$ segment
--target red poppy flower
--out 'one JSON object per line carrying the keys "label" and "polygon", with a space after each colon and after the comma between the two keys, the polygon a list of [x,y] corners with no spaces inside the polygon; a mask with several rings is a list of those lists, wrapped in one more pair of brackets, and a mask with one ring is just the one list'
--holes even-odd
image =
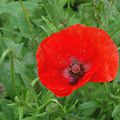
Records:
{"label": "red poppy flower", "polygon": [[116,45],[114,43],[106,32],[100,29],[94,27],[90,27],[78,24],[71,26],[51,35],[43,40],[39,46],[36,54],[37,64],[39,77],[41,82],[50,90],[57,96],[61,97],[66,96],[70,94],[75,90],[80,87],[84,85],[88,82],[107,82],[111,81],[115,78],[118,68],[118,53]]}

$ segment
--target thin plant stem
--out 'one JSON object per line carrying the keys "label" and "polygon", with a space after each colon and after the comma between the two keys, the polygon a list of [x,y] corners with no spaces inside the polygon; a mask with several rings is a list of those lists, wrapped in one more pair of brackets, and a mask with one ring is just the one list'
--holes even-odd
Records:
{"label": "thin plant stem", "polygon": [[11,57],[10,61],[11,73],[11,78],[13,86],[13,88],[16,94],[16,91],[17,93],[16,86],[15,76],[14,65],[14,55],[12,49],[11,52]]}
{"label": "thin plant stem", "polygon": [[70,5],[71,1],[69,0],[67,2],[67,15],[68,19],[70,15]]}
{"label": "thin plant stem", "polygon": [[35,37],[33,32],[32,25],[29,18],[28,11],[23,4],[22,0],[19,0],[19,2],[23,10],[25,17],[25,18],[27,22],[29,27],[29,31],[31,35],[33,43],[34,50],[36,50],[36,46],[37,48],[36,43]]}
{"label": "thin plant stem", "polygon": [[0,59],[0,66],[4,61],[4,60],[9,53],[10,53],[11,57],[10,62],[11,73],[11,77],[13,88],[16,94],[16,84],[15,77],[14,64],[14,57],[12,49],[6,49],[8,50],[4,51]]}
{"label": "thin plant stem", "polygon": [[2,46],[4,47],[0,48],[3,50],[1,51],[5,50],[5,45],[2,34],[1,33],[0,31],[1,42],[2,40]]}

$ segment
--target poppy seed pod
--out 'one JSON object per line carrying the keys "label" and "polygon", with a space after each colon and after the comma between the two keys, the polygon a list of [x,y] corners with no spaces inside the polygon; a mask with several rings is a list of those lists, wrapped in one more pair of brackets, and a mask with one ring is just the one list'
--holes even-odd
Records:
{"label": "poppy seed pod", "polygon": [[71,26],[51,35],[43,40],[40,44],[37,50],[36,55],[37,65],[39,78],[43,85],[45,86],[55,94],[55,95],[60,97],[67,96],[73,92],[75,90],[84,85],[88,82],[108,82],[113,80],[116,76],[118,69],[118,53],[116,45],[114,43],[107,33],[103,30],[99,29],[95,27],[90,27],[78,24]]}

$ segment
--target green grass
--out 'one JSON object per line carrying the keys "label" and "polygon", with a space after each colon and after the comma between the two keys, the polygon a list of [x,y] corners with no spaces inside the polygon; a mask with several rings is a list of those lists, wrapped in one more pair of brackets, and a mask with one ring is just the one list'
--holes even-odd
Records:
{"label": "green grass", "polygon": [[42,40],[46,37],[53,33],[73,24],[79,23],[84,24],[90,26],[95,26],[106,30],[115,42],[119,51],[120,45],[120,0],[23,0],[0,0],[0,120],[120,120],[120,72],[118,72],[118,75],[115,81],[109,83],[103,84],[97,83],[89,83],[76,91],[68,97],[61,98],[57,98],[40,83],[38,78],[36,65],[35,54],[37,47]]}

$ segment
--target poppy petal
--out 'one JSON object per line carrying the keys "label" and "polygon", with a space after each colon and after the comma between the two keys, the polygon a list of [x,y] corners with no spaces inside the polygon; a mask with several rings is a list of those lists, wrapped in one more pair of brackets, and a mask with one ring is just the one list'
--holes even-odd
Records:
{"label": "poppy petal", "polygon": [[102,66],[96,71],[91,79],[92,82],[108,82],[114,80],[117,74],[119,62],[119,56],[117,48],[114,42],[113,41],[105,31],[91,27],[89,30],[90,35],[92,35],[91,38],[97,43],[95,43],[100,52],[99,57],[101,57],[101,61],[103,61]]}
{"label": "poppy petal", "polygon": [[86,62],[90,62],[90,58],[93,62],[93,56],[95,59],[95,54],[97,55],[94,50],[95,49],[91,42],[87,43],[88,40],[89,42],[88,35],[86,35],[87,28],[85,26],[81,25],[77,24],[79,25],[72,26],[65,29],[59,32],[52,34],[49,38],[44,40],[41,44],[41,46],[44,52],[45,52],[46,60],[48,61],[49,65],[51,65],[55,67],[64,67],[68,65],[68,59],[70,59],[72,57],[78,58],[81,61]]}

